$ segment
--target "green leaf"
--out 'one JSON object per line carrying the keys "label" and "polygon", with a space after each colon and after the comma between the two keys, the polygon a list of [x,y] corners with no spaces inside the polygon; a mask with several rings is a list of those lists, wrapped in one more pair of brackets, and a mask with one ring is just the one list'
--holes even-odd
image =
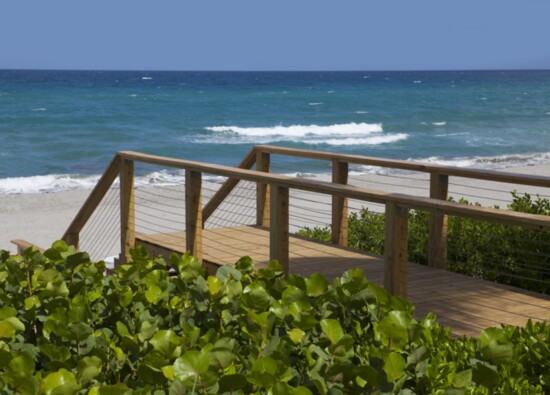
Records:
{"label": "green leaf", "polygon": [[377,334],[385,344],[390,343],[389,348],[393,349],[402,347],[408,343],[409,339],[409,329],[412,325],[412,318],[410,312],[396,311],[392,310],[375,327],[377,330]]}
{"label": "green leaf", "polygon": [[254,270],[254,265],[251,258],[248,256],[244,256],[237,261],[235,265],[235,268],[243,274],[249,274],[253,272]]}
{"label": "green leaf", "polygon": [[131,287],[127,285],[123,286],[119,293],[119,302],[121,306],[122,307],[126,307],[131,304],[133,297],[133,293]]}
{"label": "green leaf", "polygon": [[176,333],[172,330],[160,330],[153,336],[150,342],[154,349],[159,352],[166,357],[170,356],[178,345],[180,344],[180,340]]}
{"label": "green leaf", "polygon": [[0,320],[3,320],[7,318],[14,317],[17,315],[17,310],[14,308],[10,306],[7,306],[0,308]]}
{"label": "green leaf", "polygon": [[467,388],[471,387],[472,383],[472,369],[468,369],[462,371],[455,374],[453,380],[453,387],[458,388]]}
{"label": "green leaf", "polygon": [[245,376],[238,374],[229,374],[221,377],[219,381],[219,393],[227,393],[225,392],[233,393],[242,390],[246,387],[248,383]]}
{"label": "green leaf", "polygon": [[224,265],[219,268],[216,273],[216,277],[222,281],[227,280],[225,279],[231,278],[240,281],[242,277],[242,273],[234,267],[229,265]]}
{"label": "green leaf", "polygon": [[81,383],[86,383],[92,380],[100,374],[102,369],[102,361],[99,357],[95,356],[86,356],[78,361],[78,381]]}
{"label": "green leaf", "polygon": [[235,354],[230,350],[226,348],[215,348],[209,351],[210,359],[210,364],[215,366],[219,369],[224,369],[228,367],[235,359]]}
{"label": "green leaf", "polygon": [[488,363],[474,359],[472,365],[472,380],[479,385],[481,385],[490,388],[494,387],[498,385],[500,381],[500,376],[498,372],[497,367]]}
{"label": "green leaf", "polygon": [[259,283],[253,283],[246,286],[244,290],[243,289],[242,299],[245,305],[258,311],[262,311],[268,309],[271,301],[271,297],[264,287]]}
{"label": "green leaf", "polygon": [[54,390],[60,388],[54,393],[59,394],[73,394],[78,392],[79,388],[76,379],[73,374],[69,371],[65,369],[61,369],[55,373],[51,373],[44,378],[44,389],[47,395],[52,394]]}
{"label": "green leaf", "polygon": [[209,353],[192,350],[187,352],[175,361],[174,366],[174,374],[177,379],[184,382],[191,378],[198,378],[208,370],[210,362],[208,354]]}
{"label": "green leaf", "polygon": [[305,332],[302,330],[298,328],[293,328],[292,330],[288,332],[288,335],[291,340],[294,344],[298,344],[301,342],[305,335]]}
{"label": "green leaf", "polygon": [[157,304],[162,297],[163,293],[162,291],[158,286],[154,285],[147,289],[146,293],[145,291],[145,296],[148,302],[152,304]]}
{"label": "green leaf", "polygon": [[207,278],[208,289],[211,295],[217,295],[220,291],[221,290],[223,285],[223,281],[216,277],[210,276]]}
{"label": "green leaf", "polygon": [[328,282],[324,276],[318,273],[316,273],[306,278],[305,283],[306,281],[306,292],[307,296],[313,297],[317,297],[321,295],[327,291],[328,287]]}
{"label": "green leaf", "polygon": [[323,319],[320,323],[322,330],[326,337],[330,340],[332,344],[336,344],[344,335],[342,328],[340,324],[337,320],[333,319]]}
{"label": "green leaf", "polygon": [[384,364],[384,369],[388,378],[388,382],[393,382],[402,376],[406,366],[406,362],[404,358],[400,354],[395,352],[391,352],[388,356]]}
{"label": "green leaf", "polygon": [[0,338],[12,338],[16,332],[25,330],[25,326],[18,318],[14,317],[4,318],[0,323]]}

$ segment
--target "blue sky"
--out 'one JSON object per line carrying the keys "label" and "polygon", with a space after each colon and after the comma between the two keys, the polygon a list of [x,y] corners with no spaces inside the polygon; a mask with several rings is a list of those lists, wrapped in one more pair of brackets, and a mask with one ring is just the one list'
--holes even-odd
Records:
{"label": "blue sky", "polygon": [[274,1],[252,0],[101,0],[89,1],[63,0],[8,0],[0,2],[0,68],[67,69],[190,70],[423,70],[446,69],[550,69],[550,1],[546,0],[432,0],[428,1],[398,0],[280,0]]}

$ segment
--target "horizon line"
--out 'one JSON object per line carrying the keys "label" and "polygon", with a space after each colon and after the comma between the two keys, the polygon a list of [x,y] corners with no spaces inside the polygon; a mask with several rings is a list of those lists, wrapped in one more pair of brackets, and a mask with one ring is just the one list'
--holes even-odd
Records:
{"label": "horizon line", "polygon": [[389,69],[385,70],[377,69],[370,70],[364,69],[330,69],[320,70],[310,69],[312,70],[304,69],[259,70],[231,69],[227,70],[221,69],[179,69],[114,69],[102,68],[98,69],[78,68],[74,69],[64,68],[0,68],[0,71],[51,71],[100,72],[175,72],[206,73],[210,72],[215,73],[298,73],[321,73],[325,72],[330,73],[338,73],[369,72],[373,73],[392,72],[478,72],[482,71],[491,72],[506,72],[529,71],[550,71],[550,68],[521,68],[517,69],[509,68],[495,69],[491,68],[467,69]]}

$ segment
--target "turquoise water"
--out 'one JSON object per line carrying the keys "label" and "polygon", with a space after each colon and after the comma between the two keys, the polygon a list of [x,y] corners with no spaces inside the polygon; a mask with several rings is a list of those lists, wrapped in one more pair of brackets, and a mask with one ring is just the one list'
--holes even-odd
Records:
{"label": "turquoise water", "polygon": [[[477,167],[500,167],[532,163],[550,163],[550,71],[416,72],[280,72],[117,72],[95,71],[5,71],[0,71],[0,193],[46,192],[91,186],[117,150],[135,150],[155,154],[235,166],[254,144],[266,144]],[[288,158],[284,167],[287,172],[328,172],[328,166]],[[170,174],[144,174],[152,182],[170,182]]]}

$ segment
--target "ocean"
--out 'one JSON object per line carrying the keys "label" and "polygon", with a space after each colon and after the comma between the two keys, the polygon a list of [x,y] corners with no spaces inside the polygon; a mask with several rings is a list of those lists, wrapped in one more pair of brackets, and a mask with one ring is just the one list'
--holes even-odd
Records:
{"label": "ocean", "polygon": [[[42,193],[92,187],[117,150],[132,150],[159,155],[236,166],[254,144],[265,144],[472,167],[499,168],[518,165],[550,163],[550,71],[332,72],[160,72],[138,71],[42,71],[0,70],[0,194],[23,193]],[[281,158],[281,172],[291,174],[330,173],[329,164],[295,158]],[[140,175],[148,183],[172,183],[182,175],[168,171],[143,169]],[[357,167],[355,171],[368,172],[374,169]]]}

